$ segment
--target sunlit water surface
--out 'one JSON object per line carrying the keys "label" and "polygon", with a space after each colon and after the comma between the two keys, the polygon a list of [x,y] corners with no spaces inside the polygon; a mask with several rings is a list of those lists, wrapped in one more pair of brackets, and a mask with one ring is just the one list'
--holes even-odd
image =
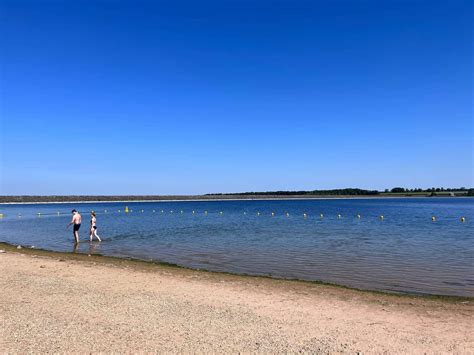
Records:
{"label": "sunlit water surface", "polygon": [[[109,255],[167,262],[193,268],[236,273],[329,282],[364,289],[409,293],[474,296],[474,198],[407,198],[401,199],[374,199],[222,201],[123,203],[0,205],[0,212],[5,215],[0,220],[0,241],[51,250]],[[71,229],[65,230],[73,207],[83,214],[83,224],[80,231],[82,243],[74,250]],[[88,243],[89,210],[97,211],[98,231],[104,242]],[[126,204],[132,212],[124,213]]]}

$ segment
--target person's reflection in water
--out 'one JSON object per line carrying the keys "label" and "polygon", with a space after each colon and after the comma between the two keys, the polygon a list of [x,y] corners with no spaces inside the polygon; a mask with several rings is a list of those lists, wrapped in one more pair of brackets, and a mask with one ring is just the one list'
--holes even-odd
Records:
{"label": "person's reflection in water", "polygon": [[92,255],[100,244],[100,242],[96,243],[92,242],[89,242],[89,250],[88,254],[89,256]]}
{"label": "person's reflection in water", "polygon": [[75,243],[74,242],[73,247],[72,253],[78,253],[79,245],[79,243]]}

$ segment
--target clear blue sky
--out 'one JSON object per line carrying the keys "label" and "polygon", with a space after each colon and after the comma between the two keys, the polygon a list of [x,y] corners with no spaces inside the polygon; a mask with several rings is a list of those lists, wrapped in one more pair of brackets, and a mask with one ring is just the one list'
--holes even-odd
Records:
{"label": "clear blue sky", "polygon": [[318,189],[350,187],[382,189],[390,187],[473,186],[473,163],[472,82],[473,78],[472,31],[473,14],[472,1],[449,0],[441,1],[263,1],[10,1],[0,0],[1,113],[1,194],[192,194],[218,192]]}

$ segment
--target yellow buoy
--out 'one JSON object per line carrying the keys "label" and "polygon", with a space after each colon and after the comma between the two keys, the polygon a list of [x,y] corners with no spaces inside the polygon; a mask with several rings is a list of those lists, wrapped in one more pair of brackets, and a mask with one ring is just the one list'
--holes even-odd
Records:
{"label": "yellow buoy", "polygon": [[128,205],[127,207],[126,205],[124,212],[125,210],[125,213],[129,213]]}
{"label": "yellow buoy", "polygon": [[465,217],[461,217],[460,220],[461,222],[465,222]]}
{"label": "yellow buoy", "polygon": [[[4,216],[4,214],[2,213],[0,213],[0,218],[3,218]],[[19,216],[21,216],[20,213]]]}
{"label": "yellow buoy", "polygon": [[432,216],[431,219],[432,221],[436,221],[436,217],[434,216]]}

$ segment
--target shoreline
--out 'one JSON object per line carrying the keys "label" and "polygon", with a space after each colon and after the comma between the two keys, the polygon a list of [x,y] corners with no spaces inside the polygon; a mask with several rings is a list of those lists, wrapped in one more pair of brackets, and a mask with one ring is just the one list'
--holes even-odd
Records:
{"label": "shoreline", "polygon": [[402,292],[362,289],[335,283],[326,282],[317,280],[309,280],[282,278],[264,275],[260,275],[244,274],[220,271],[216,271],[201,269],[197,269],[176,264],[155,260],[146,260],[137,258],[112,256],[97,254],[90,254],[55,251],[39,248],[34,248],[23,246],[20,250],[13,244],[0,241],[0,250],[12,253],[20,253],[28,255],[47,257],[54,258],[60,257],[66,259],[83,262],[89,262],[91,261],[105,265],[112,264],[126,265],[133,268],[153,270],[153,268],[164,268],[186,270],[192,272],[212,274],[217,277],[222,276],[230,276],[240,278],[249,278],[264,279],[292,283],[299,283],[309,285],[317,285],[347,290],[355,292],[386,296],[440,300],[448,302],[474,302],[474,296],[459,296],[435,294]]}
{"label": "shoreline", "polygon": [[45,201],[11,202],[0,202],[0,205],[25,205],[48,204],[81,204],[104,203],[146,203],[169,202],[212,202],[235,201],[275,201],[288,200],[292,201],[299,200],[337,200],[360,199],[403,199],[426,198],[472,198],[472,196],[430,196],[426,195],[414,196],[395,196],[392,195],[388,196],[325,196],[309,197],[305,196],[297,197],[262,197],[248,198],[244,197],[240,198],[179,198],[173,199],[129,200],[83,200],[77,201],[73,200],[63,201]]}
{"label": "shoreline", "polygon": [[201,352],[224,353],[247,352],[283,353],[470,353],[474,351],[471,330],[474,325],[474,304],[472,300],[459,300],[419,297],[361,291],[323,284],[199,271],[166,265],[83,254],[53,253],[32,249],[18,249],[12,247],[0,254],[1,286],[0,310],[2,314],[2,326],[0,330],[0,351],[8,353],[25,353],[64,352],[68,353],[123,352],[143,353],[147,352]]}

